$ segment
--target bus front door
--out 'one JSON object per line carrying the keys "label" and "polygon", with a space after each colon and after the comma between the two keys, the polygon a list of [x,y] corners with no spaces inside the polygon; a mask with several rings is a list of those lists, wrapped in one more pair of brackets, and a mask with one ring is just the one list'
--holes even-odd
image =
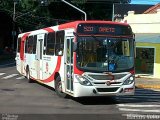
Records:
{"label": "bus front door", "polygon": [[65,78],[66,82],[65,80],[66,86],[66,91],[72,93],[73,93],[73,54],[72,45],[73,37],[67,37],[66,40],[66,44],[64,45],[66,45],[65,49],[66,47],[65,54]]}
{"label": "bus front door", "polygon": [[37,36],[37,44],[36,59],[36,68],[37,78],[38,80],[42,80],[43,74],[43,70],[42,72],[43,68],[43,63],[41,62],[43,62],[42,58],[43,52],[43,48],[44,34],[40,34],[38,35]]}

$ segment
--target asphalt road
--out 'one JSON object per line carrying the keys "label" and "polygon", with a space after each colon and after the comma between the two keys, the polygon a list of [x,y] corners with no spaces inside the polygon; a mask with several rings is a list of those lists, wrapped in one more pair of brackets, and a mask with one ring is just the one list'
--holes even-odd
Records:
{"label": "asphalt road", "polygon": [[136,89],[136,93],[135,96],[113,97],[99,97],[81,98],[77,99],[71,97],[66,99],[58,97],[53,89],[47,87],[38,83],[28,83],[27,79],[20,75],[16,70],[14,63],[9,65],[0,67],[0,120],[7,120],[5,119],[12,120],[44,120],[44,119],[48,120],[52,119],[53,120],[63,119],[68,120],[86,120],[84,119],[91,120],[89,119],[96,120],[98,119],[103,120],[113,120],[136,119],[140,119],[144,118],[153,120],[153,116],[156,119],[160,119],[160,91],[156,91],[147,89]]}

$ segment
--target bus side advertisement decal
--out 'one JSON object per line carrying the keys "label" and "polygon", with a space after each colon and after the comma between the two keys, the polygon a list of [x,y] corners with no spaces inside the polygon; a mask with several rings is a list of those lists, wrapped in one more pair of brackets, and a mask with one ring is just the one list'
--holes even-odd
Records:
{"label": "bus side advertisement decal", "polygon": [[61,56],[58,56],[57,61],[56,67],[54,71],[50,77],[44,80],[41,80],[45,83],[48,83],[53,81],[54,79],[55,73],[58,72],[59,72],[61,64]]}

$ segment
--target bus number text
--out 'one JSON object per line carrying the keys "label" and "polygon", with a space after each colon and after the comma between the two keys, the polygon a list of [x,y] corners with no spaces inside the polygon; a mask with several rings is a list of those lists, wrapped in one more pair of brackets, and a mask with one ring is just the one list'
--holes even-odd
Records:
{"label": "bus number text", "polygon": [[84,29],[85,32],[89,32],[93,31],[94,28],[92,27],[85,26]]}

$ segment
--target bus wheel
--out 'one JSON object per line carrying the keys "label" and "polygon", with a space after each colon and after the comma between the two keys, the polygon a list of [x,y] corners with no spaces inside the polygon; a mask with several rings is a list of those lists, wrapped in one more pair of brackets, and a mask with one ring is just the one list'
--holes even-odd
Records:
{"label": "bus wheel", "polygon": [[33,81],[30,77],[30,72],[28,67],[27,66],[26,72],[26,76],[28,80],[29,83],[33,83]]}
{"label": "bus wheel", "polygon": [[64,98],[66,98],[67,95],[62,91],[62,83],[60,78],[59,75],[56,79],[55,84],[55,90],[58,96]]}

